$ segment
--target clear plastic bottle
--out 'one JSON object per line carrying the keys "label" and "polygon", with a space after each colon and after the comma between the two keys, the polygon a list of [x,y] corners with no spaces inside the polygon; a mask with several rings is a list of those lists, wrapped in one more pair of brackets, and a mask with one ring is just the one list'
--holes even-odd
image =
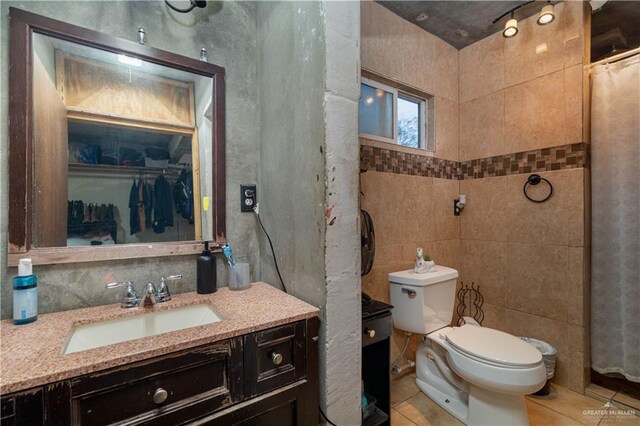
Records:
{"label": "clear plastic bottle", "polygon": [[31,259],[20,259],[18,269],[18,276],[13,278],[13,322],[17,325],[30,323],[37,320],[38,312],[38,302],[37,277],[32,272],[32,263]]}

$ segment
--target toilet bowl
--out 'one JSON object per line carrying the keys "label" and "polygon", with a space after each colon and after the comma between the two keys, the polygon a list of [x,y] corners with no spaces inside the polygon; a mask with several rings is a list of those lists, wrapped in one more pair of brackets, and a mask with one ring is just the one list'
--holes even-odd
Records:
{"label": "toilet bowl", "polygon": [[508,333],[481,326],[472,319],[467,317],[467,324],[460,327],[450,327],[449,323],[453,312],[457,271],[438,265],[436,273],[416,274],[412,271],[403,271],[389,274],[393,321],[396,328],[423,335],[416,352],[416,385],[428,396],[451,414],[467,425],[528,425],[528,418],[524,396],[542,388],[546,380],[546,373],[541,354],[534,346]]}

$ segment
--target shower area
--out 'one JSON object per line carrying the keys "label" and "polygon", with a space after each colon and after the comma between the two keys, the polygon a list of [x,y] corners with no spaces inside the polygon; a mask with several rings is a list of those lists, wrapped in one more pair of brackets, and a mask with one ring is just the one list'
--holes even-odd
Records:
{"label": "shower area", "polygon": [[591,377],[593,383],[640,400],[640,47],[591,63],[590,73],[591,111]]}

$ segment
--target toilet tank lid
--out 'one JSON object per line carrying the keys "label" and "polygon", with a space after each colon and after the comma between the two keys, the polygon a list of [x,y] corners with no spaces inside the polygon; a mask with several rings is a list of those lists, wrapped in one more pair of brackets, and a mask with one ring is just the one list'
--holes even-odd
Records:
{"label": "toilet tank lid", "polygon": [[425,286],[442,282],[457,278],[458,276],[458,271],[448,267],[438,265],[436,267],[436,271],[419,274],[415,273],[413,270],[408,270],[390,273],[388,276],[390,284],[401,284],[415,286]]}

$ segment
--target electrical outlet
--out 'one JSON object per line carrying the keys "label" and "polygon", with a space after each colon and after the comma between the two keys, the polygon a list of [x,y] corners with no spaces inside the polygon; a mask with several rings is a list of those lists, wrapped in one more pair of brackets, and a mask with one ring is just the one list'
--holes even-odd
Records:
{"label": "electrical outlet", "polygon": [[256,204],[257,200],[256,185],[241,185],[241,212],[252,212]]}

